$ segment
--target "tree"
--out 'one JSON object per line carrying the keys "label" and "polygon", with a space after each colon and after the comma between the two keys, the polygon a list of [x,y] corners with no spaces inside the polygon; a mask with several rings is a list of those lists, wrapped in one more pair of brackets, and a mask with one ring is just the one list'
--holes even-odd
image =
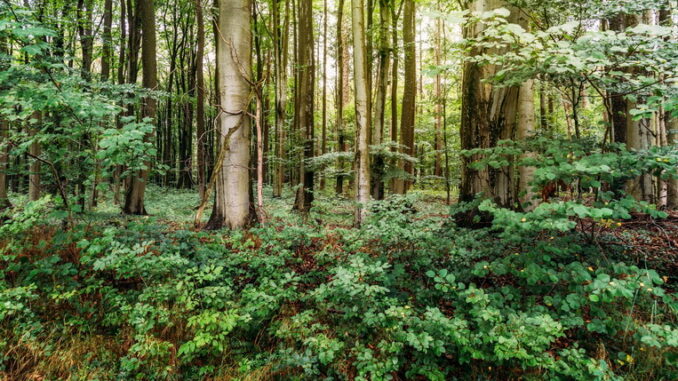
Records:
{"label": "tree", "polygon": [[[380,25],[379,34],[379,63],[377,89],[374,119],[374,124],[372,128],[372,145],[378,145],[382,143],[384,133],[385,117],[385,111],[390,70],[390,64],[392,51],[390,42],[391,14],[391,0],[379,0]],[[379,155],[374,158],[373,171],[372,170],[373,181],[372,196],[376,199],[383,199],[384,193],[384,185],[382,177],[384,165],[385,165],[383,156]]]}
{"label": "tree", "polygon": [[313,156],[314,140],[314,79],[315,68],[313,56],[314,39],[313,32],[312,0],[299,0],[297,58],[298,56],[298,77],[297,98],[297,122],[302,135],[303,149],[303,157],[300,162],[299,173],[302,184],[297,193],[294,208],[305,214],[310,210],[314,196],[313,192],[315,172],[308,162]]}
{"label": "tree", "polygon": [[273,181],[273,197],[281,197],[284,180],[284,163],[286,138],[285,129],[287,102],[287,74],[289,30],[289,4],[288,0],[284,0],[285,10],[284,19],[281,20],[280,13],[280,0],[272,0],[273,36],[274,53],[275,91],[275,119],[276,147],[276,159]]}
{"label": "tree", "polygon": [[[145,0],[138,3],[138,13],[141,20],[142,36],[141,44],[142,48],[143,80],[143,87],[150,90],[156,90],[157,86],[157,68],[156,45],[155,7],[154,0]],[[138,171],[131,176],[130,182],[127,190],[125,204],[122,211],[127,214],[142,215],[147,214],[144,203],[144,196],[149,170],[151,165],[150,161],[145,163],[146,168]],[[144,99],[142,107],[142,117],[152,119],[156,117],[157,102],[153,96],[149,96]],[[150,141],[153,136],[147,135],[145,140]]]}
{"label": "tree", "polygon": [[8,178],[7,173],[9,161],[8,149],[9,149],[7,140],[9,133],[9,124],[4,119],[0,119],[0,212],[11,205],[8,196]]}
{"label": "tree", "polygon": [[[346,87],[348,81],[347,50],[344,45],[343,19],[344,13],[344,0],[338,0],[337,17],[337,29],[336,33],[337,45],[337,52],[336,56],[337,68],[337,80],[336,113],[336,119],[337,147],[338,151],[347,151],[346,136],[344,129],[344,107],[347,102],[348,94]],[[335,194],[340,196],[344,191],[343,187],[344,179],[343,170],[344,164],[342,158],[338,158],[337,163],[338,173],[336,177]]]}
{"label": "tree", "polygon": [[[403,21],[404,69],[404,90],[402,102],[400,135],[401,143],[404,147],[405,153],[410,156],[415,156],[414,131],[416,104],[417,83],[416,62],[415,19],[415,7],[414,0],[404,0]],[[412,183],[410,179],[396,181],[395,192],[403,194],[407,192]],[[413,176],[414,172],[414,167],[412,162],[408,160],[404,162],[403,168],[407,176]]]}
{"label": "tree", "polygon": [[[532,102],[532,85],[499,87],[485,82],[496,74],[500,69],[499,65],[477,63],[471,60],[465,63],[463,68],[462,91],[461,122],[460,128],[461,148],[465,150],[496,147],[499,140],[511,139],[515,136],[517,124],[522,123],[526,136],[532,127],[526,128],[520,117],[519,105],[522,92],[529,92],[523,95],[523,111],[529,110],[527,102]],[[516,200],[516,191],[514,175],[509,171],[492,168],[473,169],[471,164],[480,159],[479,155],[462,156],[460,201],[472,201],[479,192],[503,206],[511,206]],[[526,27],[527,19],[514,7],[509,7],[504,0],[490,0],[488,1],[475,1],[470,4],[470,10],[479,14],[503,8],[511,10],[507,21]],[[479,23],[464,27],[464,38],[476,38],[484,33],[484,24]],[[491,49],[473,47],[470,53],[472,57],[489,53],[496,54],[501,53]],[[523,115],[522,119],[533,121],[534,105],[531,110],[532,115]]]}
{"label": "tree", "polygon": [[355,76],[354,74],[355,93],[356,127],[357,150],[356,154],[357,172],[357,190],[356,199],[358,206],[355,215],[355,224],[360,225],[366,214],[366,205],[370,198],[370,160],[369,156],[370,122],[370,116],[368,104],[369,100],[368,96],[367,63],[365,40],[364,7],[362,0],[351,0],[352,14],[353,46]]}
{"label": "tree", "polygon": [[203,198],[206,186],[206,179],[207,145],[205,125],[205,92],[204,69],[205,33],[203,14],[202,0],[194,0],[196,14],[197,34],[196,71],[196,88],[197,92],[196,109],[197,159],[197,170],[199,197]]}
{"label": "tree", "polygon": [[216,174],[215,205],[208,226],[212,228],[227,227],[233,229],[245,228],[252,223],[254,218],[250,179],[250,123],[248,114],[251,92],[250,82],[251,78],[251,0],[220,0],[219,6],[217,67],[219,71],[220,99],[219,133],[222,147],[215,169]]}

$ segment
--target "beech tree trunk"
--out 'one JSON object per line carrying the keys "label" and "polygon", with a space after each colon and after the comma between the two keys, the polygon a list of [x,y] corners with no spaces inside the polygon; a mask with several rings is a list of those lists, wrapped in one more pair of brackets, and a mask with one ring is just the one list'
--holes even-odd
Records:
{"label": "beech tree trunk", "polygon": [[298,25],[299,29],[297,46],[299,83],[298,84],[298,116],[297,120],[303,143],[303,157],[300,162],[299,173],[301,184],[296,196],[295,209],[307,214],[312,206],[313,199],[314,177],[314,170],[306,162],[313,157],[314,139],[314,117],[313,113],[314,103],[314,79],[315,67],[313,57],[313,49],[314,45],[313,30],[312,0],[299,0]]}
{"label": "beech tree trunk", "polygon": [[[401,143],[404,147],[404,153],[413,157],[416,156],[414,140],[414,129],[416,105],[417,84],[416,61],[415,20],[415,7],[414,0],[404,0],[403,28],[404,60],[404,90],[402,102],[401,119]],[[412,179],[396,180],[395,193],[405,194],[412,184]],[[402,168],[411,178],[414,174],[414,167],[412,161],[404,161]]]}
{"label": "beech tree trunk", "polygon": [[103,31],[102,35],[103,43],[101,63],[101,80],[105,81],[109,80],[112,55],[112,37],[111,33],[113,16],[113,0],[105,0],[104,6],[103,27]]}
{"label": "beech tree trunk", "polygon": [[8,177],[7,175],[9,160],[7,140],[9,135],[9,125],[6,120],[0,119],[0,211],[1,211],[11,206],[8,196]]}
{"label": "beech tree trunk", "polygon": [[[435,127],[434,147],[435,149],[434,175],[441,177],[443,174],[443,165],[444,163],[442,158],[444,147],[443,130],[442,83],[442,77],[441,73],[437,73],[435,77],[434,93],[435,111],[434,109]],[[438,18],[435,21],[434,56],[435,64],[437,67],[441,67],[442,45],[442,27],[443,29],[442,19]]]}
{"label": "beech tree trunk", "polygon": [[[533,102],[531,83],[520,86],[497,88],[483,80],[493,76],[500,69],[494,65],[481,65],[471,62],[464,63],[462,83],[462,102],[460,136],[462,150],[478,148],[491,148],[496,146],[498,141],[515,137],[518,124],[522,124],[527,118],[532,126],[534,122],[534,104],[530,105],[531,115],[521,115],[521,109],[526,110],[528,106],[527,102]],[[477,170],[469,166],[480,158],[476,155],[470,157],[462,156],[460,195],[460,201],[472,201],[477,194],[483,193],[483,197],[493,199],[498,205],[511,208],[517,199],[517,191],[521,186],[515,186],[514,174],[507,168],[485,168]],[[527,27],[527,19],[514,7],[508,6],[504,0],[476,0],[470,4],[470,11],[475,12],[485,12],[502,7],[512,11],[507,21]],[[464,35],[468,38],[480,35],[484,29],[482,23],[464,28]],[[522,126],[523,130],[517,133],[525,136],[533,127]],[[487,53],[482,50],[476,49],[470,53],[476,55]],[[526,170],[524,175],[527,180],[530,171]]]}
{"label": "beech tree trunk", "polygon": [[[336,34],[337,42],[337,53],[336,57],[337,63],[337,83],[336,112],[336,130],[338,142],[337,145],[337,151],[346,151],[346,146],[343,122],[344,107],[347,95],[345,91],[346,78],[348,75],[346,68],[346,50],[344,46],[343,29],[344,0],[338,0],[337,21],[337,30]],[[340,196],[343,192],[344,176],[340,172],[336,177],[335,194]],[[337,161],[337,170],[342,173],[344,164],[342,158]]]}
{"label": "beech tree trunk", "polygon": [[240,229],[249,226],[254,220],[250,180],[250,122],[247,112],[249,106],[251,90],[249,82],[252,76],[251,69],[251,43],[252,39],[251,24],[251,0],[220,0],[219,6],[218,47],[217,63],[219,75],[221,111],[219,119],[220,140],[224,151],[221,168],[215,167],[216,174],[215,205],[208,226],[212,228],[226,227],[232,229]]}
{"label": "beech tree trunk", "polygon": [[358,227],[364,219],[367,211],[366,206],[370,199],[370,160],[369,155],[370,121],[368,90],[366,46],[365,41],[364,6],[362,0],[351,0],[352,16],[354,70],[356,125],[357,150],[356,154],[357,172],[357,187],[356,200],[358,204],[355,215],[355,223]]}
{"label": "beech tree trunk", "polygon": [[[35,158],[41,156],[41,146],[39,142],[34,140],[29,147],[29,152],[32,157],[30,158],[29,175],[29,201],[35,201],[40,198],[41,190],[41,162]],[[42,114],[36,110],[33,114],[31,119],[34,119],[36,124],[39,126],[42,121]],[[29,132],[33,137],[36,135],[38,127],[32,126],[29,130]]]}
{"label": "beech tree trunk", "polygon": [[[142,47],[143,79],[143,87],[150,90],[157,90],[157,84],[156,32],[154,0],[145,0],[139,2],[138,6],[139,18],[141,19],[142,35],[141,43]],[[125,214],[143,215],[147,214],[144,203],[145,190],[151,163],[146,161],[144,169],[139,171],[131,176],[130,183],[127,190],[125,204],[123,210]],[[145,118],[156,118],[157,102],[153,97],[148,97],[144,99],[142,107],[142,116]],[[145,141],[151,141],[153,134],[146,134]]]}
{"label": "beech tree trunk", "polygon": [[195,4],[197,29],[196,75],[196,86],[197,90],[196,109],[197,161],[197,174],[198,188],[200,199],[202,199],[204,195],[206,187],[206,179],[207,145],[205,125],[205,109],[204,105],[205,99],[204,66],[205,32],[203,14],[202,0],[194,0]]}
{"label": "beech tree trunk", "polygon": [[[385,115],[385,110],[390,70],[391,50],[390,40],[391,12],[389,0],[379,0],[380,23],[379,36],[380,41],[379,54],[379,67],[374,122],[372,130],[372,145],[378,145],[382,143],[384,133]],[[383,171],[384,167],[384,160],[383,156],[379,155],[374,158],[374,163],[372,171],[372,196],[377,200],[383,199],[384,195]]]}

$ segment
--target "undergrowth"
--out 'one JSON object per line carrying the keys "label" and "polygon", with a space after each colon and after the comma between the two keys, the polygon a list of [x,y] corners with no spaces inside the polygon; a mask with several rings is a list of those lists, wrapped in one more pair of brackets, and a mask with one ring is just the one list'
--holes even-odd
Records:
{"label": "undergrowth", "polygon": [[[288,200],[269,200],[268,223],[244,232],[196,232],[187,223],[165,222],[178,217],[171,209],[191,210],[196,196],[186,193],[150,203],[151,218],[127,218],[104,212],[81,218],[81,225],[65,231],[58,223],[58,215],[51,215],[53,201],[46,199],[14,209],[12,218],[0,227],[0,377],[9,380],[269,380],[358,380],[451,379],[676,380],[678,336],[675,293],[659,259],[653,270],[642,257],[625,255],[629,247],[615,238],[624,228],[611,223],[592,240],[589,234],[551,215],[555,229],[544,229],[543,213],[508,214],[486,202],[480,207],[495,214],[495,226],[471,231],[456,226],[440,205],[421,202],[426,195],[391,198],[370,206],[371,216],[361,229],[350,228],[350,201],[321,200],[306,223],[289,211]],[[574,219],[596,212],[576,209]]]}

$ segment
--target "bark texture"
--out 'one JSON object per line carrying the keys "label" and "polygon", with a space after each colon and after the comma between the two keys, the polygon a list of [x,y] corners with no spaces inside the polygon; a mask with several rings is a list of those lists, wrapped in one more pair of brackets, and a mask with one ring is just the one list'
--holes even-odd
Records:
{"label": "bark texture", "polygon": [[232,229],[244,228],[251,224],[254,218],[250,180],[250,123],[247,111],[249,105],[251,89],[248,81],[251,77],[251,0],[221,0],[219,6],[218,47],[217,63],[219,72],[220,98],[219,132],[223,151],[221,168],[215,167],[216,175],[215,206],[208,225],[212,228],[226,227]]}

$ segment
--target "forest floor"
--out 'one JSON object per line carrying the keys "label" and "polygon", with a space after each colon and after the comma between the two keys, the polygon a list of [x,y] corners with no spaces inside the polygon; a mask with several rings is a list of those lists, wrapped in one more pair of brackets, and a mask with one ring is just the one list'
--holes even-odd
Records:
{"label": "forest floor", "polygon": [[678,277],[678,213],[660,221],[637,215],[633,220],[588,226],[586,219],[572,232],[506,237],[489,228],[468,230],[453,225],[444,192],[419,191],[372,206],[372,215],[360,230],[352,227],[353,200],[320,192],[307,220],[292,211],[293,195],[289,189],[281,199],[266,198],[266,223],[243,232],[197,231],[192,223],[198,200],[196,192],[148,187],[146,217],[124,217],[106,196],[95,211],[79,216],[76,229],[64,230],[52,221],[50,204],[20,212],[0,232],[0,349],[0,380],[317,380],[321,379],[374,380],[446,379],[475,380],[609,379],[615,377],[637,380],[675,379],[678,330],[674,290]]}

